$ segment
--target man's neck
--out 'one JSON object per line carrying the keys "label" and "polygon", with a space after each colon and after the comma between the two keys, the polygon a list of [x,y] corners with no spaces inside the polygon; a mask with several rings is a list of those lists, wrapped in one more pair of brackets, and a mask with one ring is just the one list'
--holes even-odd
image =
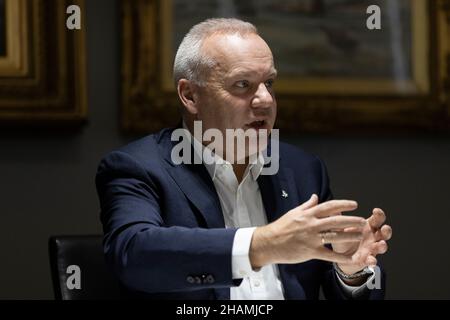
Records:
{"label": "man's neck", "polygon": [[233,170],[235,174],[239,184],[241,183],[244,177],[245,172],[248,166],[248,163],[244,163],[246,164],[233,164]]}
{"label": "man's neck", "polygon": [[[239,184],[241,183],[244,177],[245,172],[249,164],[249,157],[245,158],[245,163],[241,164],[232,164],[233,170]],[[191,134],[193,136],[194,136],[194,132],[193,128],[192,123],[183,121],[183,127],[188,130]],[[204,143],[203,141],[199,141],[206,147],[207,147]]]}

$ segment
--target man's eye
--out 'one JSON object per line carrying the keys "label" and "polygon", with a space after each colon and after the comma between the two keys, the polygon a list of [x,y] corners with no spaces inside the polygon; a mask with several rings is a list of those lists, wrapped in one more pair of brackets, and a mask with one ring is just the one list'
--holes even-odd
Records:
{"label": "man's eye", "polygon": [[248,88],[249,86],[249,82],[245,80],[240,81],[236,82],[236,84],[235,85],[240,88]]}
{"label": "man's eye", "polygon": [[265,84],[267,88],[272,88],[274,83],[274,80],[272,79],[267,81],[266,80]]}

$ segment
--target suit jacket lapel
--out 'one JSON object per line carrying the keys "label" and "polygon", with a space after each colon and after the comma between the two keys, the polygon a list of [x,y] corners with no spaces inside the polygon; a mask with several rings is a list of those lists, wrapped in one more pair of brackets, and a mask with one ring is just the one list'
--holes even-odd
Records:
{"label": "suit jacket lapel", "polygon": [[185,195],[199,211],[205,220],[208,228],[224,228],[225,226],[224,220],[219,200],[213,184],[209,175],[203,165],[181,165],[176,167],[172,167],[168,169],[169,173]]}
{"label": "suit jacket lapel", "polygon": [[269,223],[276,220],[288,211],[298,205],[298,192],[293,177],[291,168],[280,168],[278,174],[274,175],[262,175],[257,179],[267,217]]}
{"label": "suit jacket lapel", "polygon": [[[170,140],[171,131],[167,131],[160,139],[161,150],[167,163],[166,168],[169,174],[174,180],[181,190],[189,200],[199,211],[206,222],[208,228],[224,228],[225,226],[223,215],[221,209],[220,202],[212,180],[203,164],[185,164],[175,165],[171,159],[171,150],[176,143]],[[190,153],[193,155],[193,148]]]}
{"label": "suit jacket lapel", "polygon": [[[166,167],[168,172],[186,196],[200,212],[205,220],[208,228],[224,228],[225,224],[218,196],[213,183],[204,165],[200,164],[194,164],[188,165],[184,164],[178,165],[173,164],[170,155],[175,142],[170,141],[171,130],[163,132],[159,138],[161,150],[167,163]],[[277,219],[282,215],[299,204],[298,193],[291,169],[282,167],[280,163],[280,168],[278,173],[274,175],[262,175],[257,179],[267,217],[269,223]],[[304,298],[304,292],[300,284],[292,278],[292,274],[287,272],[287,265],[279,265],[280,274],[283,284],[285,292],[285,297],[293,299]],[[215,290],[217,299],[230,299],[230,292],[229,288],[216,288]]]}
{"label": "suit jacket lapel", "polygon": [[[298,191],[295,182],[291,168],[283,168],[280,163],[280,168],[278,174],[274,175],[266,175],[258,177],[258,182],[260,189],[263,202],[268,220],[269,223],[274,221],[290,210],[299,205]],[[305,299],[305,294],[303,288],[292,272],[288,272],[288,265],[278,264],[281,279],[284,289],[284,295],[286,299]]]}

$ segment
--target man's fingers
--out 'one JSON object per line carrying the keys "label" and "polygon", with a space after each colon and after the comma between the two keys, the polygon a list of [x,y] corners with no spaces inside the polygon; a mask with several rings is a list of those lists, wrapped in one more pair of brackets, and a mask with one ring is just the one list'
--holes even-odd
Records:
{"label": "man's fingers", "polygon": [[387,240],[391,239],[392,235],[392,228],[388,225],[383,225],[375,234],[375,240],[378,241],[383,240],[387,241]]}
{"label": "man's fingers", "polygon": [[375,229],[379,229],[382,226],[386,219],[385,213],[379,208],[375,208],[374,210],[373,208],[373,213],[368,219],[369,224],[371,228]]}
{"label": "man's fingers", "polygon": [[358,206],[357,202],[349,200],[332,200],[320,204],[314,207],[309,209],[308,212],[312,215],[318,218],[327,217],[340,214],[343,212],[356,210]]}
{"label": "man's fingers", "polygon": [[365,265],[369,266],[373,266],[377,265],[377,260],[374,256],[370,255],[366,258]]}
{"label": "man's fingers", "polygon": [[392,228],[388,225],[383,225],[380,231],[382,235],[382,239],[387,241],[387,240],[391,239],[392,235]]}
{"label": "man's fingers", "polygon": [[317,254],[317,258],[321,260],[325,260],[326,261],[339,263],[343,264],[347,264],[352,263],[352,257],[341,253],[337,253],[332,250],[325,247],[320,247],[318,250]]}
{"label": "man's fingers", "polygon": [[365,225],[367,223],[366,220],[360,217],[348,216],[333,216],[331,217],[324,218],[318,220],[318,226],[319,230],[324,231],[336,229],[341,229],[351,227],[361,227]]}
{"label": "man's fingers", "polygon": [[379,254],[383,254],[387,252],[388,248],[387,242],[383,240],[372,244],[371,253],[371,254],[375,256]]}
{"label": "man's fingers", "polygon": [[324,232],[319,234],[320,241],[324,244],[346,243],[347,242],[359,242],[362,238],[362,232]]}
{"label": "man's fingers", "polygon": [[318,196],[316,194],[312,194],[312,195],[309,200],[305,202],[301,205],[300,204],[299,209],[306,210],[317,205],[318,203]]}
{"label": "man's fingers", "polygon": [[[363,226],[358,226],[360,227],[351,227],[345,228],[341,231],[346,232],[362,232],[363,230]],[[364,225],[365,227],[365,224]]]}

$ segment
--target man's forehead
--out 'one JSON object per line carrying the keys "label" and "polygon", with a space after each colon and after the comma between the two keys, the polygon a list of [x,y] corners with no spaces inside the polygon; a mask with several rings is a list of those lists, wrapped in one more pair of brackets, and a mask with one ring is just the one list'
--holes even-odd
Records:
{"label": "man's forehead", "polygon": [[269,62],[264,65],[262,64],[258,64],[252,65],[244,64],[241,66],[237,66],[229,70],[228,71],[227,76],[231,78],[237,77],[250,78],[256,75],[269,76],[273,76],[273,77],[277,75],[277,71],[273,65],[273,62]]}
{"label": "man's forehead", "polygon": [[214,34],[205,39],[202,47],[207,53],[215,55],[231,56],[236,55],[247,53],[263,54],[271,54],[270,49],[266,43],[259,35],[255,34],[248,34],[244,35],[234,34]]}
{"label": "man's forehead", "polygon": [[273,57],[270,49],[263,39],[259,36],[255,34],[242,35],[236,34],[215,34],[206,39],[204,43],[203,50],[210,58],[214,59],[221,68],[233,73],[254,73],[254,64],[264,65],[264,73],[277,73],[273,65]]}

